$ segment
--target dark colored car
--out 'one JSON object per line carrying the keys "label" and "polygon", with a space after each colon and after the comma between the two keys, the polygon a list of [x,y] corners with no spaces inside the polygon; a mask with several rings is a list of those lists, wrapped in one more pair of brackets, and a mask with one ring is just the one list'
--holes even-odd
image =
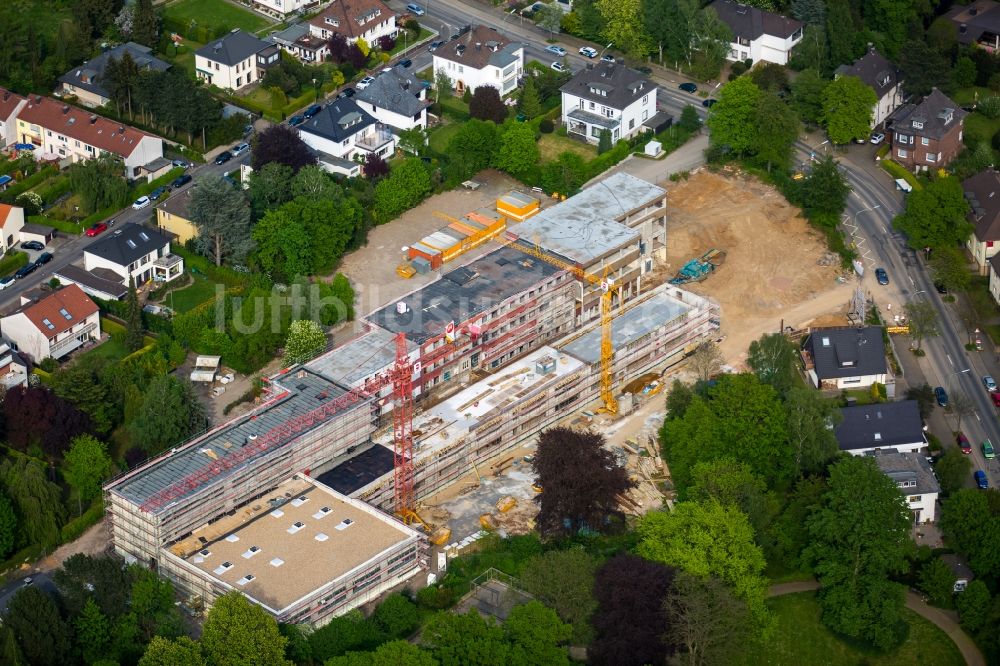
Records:
{"label": "dark colored car", "polygon": [[156,201],[166,193],[170,190],[166,187],[162,186],[155,189],[151,192],[149,196],[151,200]]}
{"label": "dark colored car", "polygon": [[948,295],[948,289],[943,283],[939,282],[934,282],[934,286],[937,293],[944,295]]}
{"label": "dark colored car", "polygon": [[889,285],[889,279],[887,273],[884,268],[877,268],[875,271],[875,275],[878,283],[881,285]]}
{"label": "dark colored car", "polygon": [[44,252],[39,255],[35,262],[36,265],[40,266],[45,264],[49,262],[53,259],[53,254],[49,252]]}
{"label": "dark colored car", "polygon": [[935,398],[939,406],[944,407],[948,407],[948,397],[947,393],[944,388],[939,386],[934,389]]}
{"label": "dark colored car", "polygon": [[697,84],[687,82],[679,84],[678,88],[683,91],[693,94],[697,92]]}
{"label": "dark colored car", "polygon": [[174,179],[170,185],[171,189],[176,189],[185,185],[190,182],[191,182],[192,178],[190,175],[184,174]]}
{"label": "dark colored car", "polygon": [[428,50],[432,52],[443,46],[446,42],[442,40],[436,40],[431,43]]}
{"label": "dark colored car", "polygon": [[707,99],[706,99],[702,102],[702,106],[706,108],[710,108],[715,104],[716,104],[718,100],[711,98]]}
{"label": "dark colored car", "polygon": [[405,68],[410,68],[413,63],[414,62],[410,59],[406,58],[407,59],[400,60],[398,64],[402,67]]}
{"label": "dark colored car", "polygon": [[355,90],[352,88],[345,88],[338,94],[338,98],[352,98],[355,94]]}
{"label": "dark colored car", "polygon": [[977,470],[974,474],[975,481],[979,489],[985,490],[989,488],[988,480],[987,476],[983,470]]}
{"label": "dark colored car", "polygon": [[21,279],[33,272],[38,268],[37,264],[33,263],[29,263],[21,268],[14,274],[14,278],[17,280]]}
{"label": "dark colored car", "polygon": [[971,444],[967,437],[963,433],[959,432],[956,437],[956,442],[960,448],[963,454],[972,454],[972,449]]}
{"label": "dark colored car", "polygon": [[45,246],[44,244],[38,241],[26,241],[21,243],[21,247],[25,249],[34,250],[43,250]]}
{"label": "dark colored car", "polygon": [[218,165],[223,164],[231,160],[233,156],[229,151],[224,151],[216,157],[214,164]]}
{"label": "dark colored car", "polygon": [[308,119],[311,118],[317,114],[323,109],[319,104],[314,104],[307,108],[303,113],[304,118]]}
{"label": "dark colored car", "polygon": [[295,115],[290,118],[288,122],[289,126],[294,127],[299,125],[305,122],[306,118],[301,115]]}

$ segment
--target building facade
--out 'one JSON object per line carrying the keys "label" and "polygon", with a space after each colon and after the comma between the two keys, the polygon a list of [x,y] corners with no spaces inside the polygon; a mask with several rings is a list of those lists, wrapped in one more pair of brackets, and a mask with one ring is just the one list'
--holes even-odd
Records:
{"label": "building facade", "polygon": [[23,208],[18,207],[5,204],[0,204],[0,255],[5,254],[16,246],[20,239],[21,230],[25,225]]}
{"label": "building facade", "polygon": [[867,388],[876,383],[888,386],[892,381],[887,362],[881,327],[870,326],[862,328],[852,327],[813,328],[803,348],[802,357],[807,376],[815,388],[827,390],[839,390]]}
{"label": "building facade", "polygon": [[850,66],[842,65],[836,71],[836,76],[855,76],[875,92],[877,101],[872,110],[872,129],[881,126],[896,109],[903,104],[904,96],[902,81],[902,72],[891,62],[879,53],[874,46],[869,46],[868,52]]}
{"label": "building facade", "polygon": [[874,457],[878,466],[896,485],[905,499],[912,516],[914,524],[933,523],[936,519],[936,506],[940,487],[931,466],[924,455],[917,453],[878,452]]}
{"label": "building facade", "polygon": [[188,188],[180,192],[174,193],[163,202],[157,205],[156,210],[157,225],[160,229],[176,236],[176,242],[184,243],[198,236],[198,229],[189,218],[188,207],[193,189]]}
{"label": "building facade", "polygon": [[361,165],[369,153],[388,159],[395,151],[396,137],[388,127],[379,122],[350,98],[340,98],[334,100],[314,116],[296,128],[305,144],[316,152],[321,166],[329,171],[349,176],[358,175]]}
{"label": "building facade", "polygon": [[17,136],[16,119],[19,112],[26,106],[27,102],[26,98],[11,92],[0,87],[0,148],[4,148],[17,142]]}
{"label": "building facade", "polygon": [[618,64],[599,63],[595,65],[589,64],[561,88],[562,102],[562,121],[568,132],[583,137],[590,143],[598,143],[603,129],[610,132],[612,141],[628,138],[642,131],[644,123],[656,114],[657,88],[648,79],[638,72]]}
{"label": "building facade", "polygon": [[134,280],[136,285],[141,285],[149,281],[168,282],[180,277],[183,272],[183,258],[170,252],[170,238],[157,229],[134,224],[126,224],[86,247],[84,251],[84,270],[89,271],[104,269],[119,276],[123,284],[128,285],[130,278]]}
{"label": "building facade", "polygon": [[278,63],[280,59],[280,50],[278,46],[239,29],[235,29],[221,38],[213,41],[199,49],[195,53],[196,76],[208,84],[226,90],[237,91],[263,78],[266,69]]}
{"label": "building facade", "polygon": [[731,61],[765,61],[785,66],[789,62],[792,49],[802,40],[804,26],[802,22],[730,0],[715,0],[707,6],[715,11],[720,20],[729,27],[733,37],[727,59]]}
{"label": "building facade", "polygon": [[495,88],[504,96],[513,92],[524,72],[524,45],[510,41],[494,28],[478,25],[456,39],[450,41],[433,52],[432,64],[436,82],[439,71],[447,75],[456,94],[461,95],[468,89],[472,94],[478,86],[487,85]]}
{"label": "building facade", "polygon": [[935,87],[930,94],[918,105],[908,104],[901,107],[891,120],[892,159],[916,172],[946,167],[964,148],[962,141],[964,120],[967,113]]}
{"label": "building facade", "polygon": [[1000,173],[991,167],[963,181],[963,189],[970,208],[967,218],[974,228],[966,243],[966,246],[974,260],[981,275],[987,274],[991,258],[1000,250]]}
{"label": "building facade", "polygon": [[324,43],[317,56],[324,57],[329,54],[329,49],[324,44],[336,35],[343,37],[348,44],[363,40],[370,46],[374,46],[381,37],[386,36],[395,38],[399,30],[396,23],[397,15],[381,0],[334,0],[330,5],[309,21],[309,34]]}
{"label": "building facade", "polygon": [[99,340],[101,335],[99,308],[77,285],[69,285],[50,294],[40,300],[26,304],[14,312],[0,319],[0,333],[4,341],[36,363],[48,358],[60,359],[87,342]]}
{"label": "building facade", "polygon": [[868,455],[878,452],[915,453],[921,451],[928,446],[918,406],[915,400],[902,401],[850,406],[841,409],[842,422],[833,428],[841,450],[855,456]]}
{"label": "building facade", "polygon": [[358,92],[354,98],[358,106],[375,118],[380,123],[402,130],[427,127],[427,109],[430,103],[427,99],[426,90],[419,79],[408,75],[407,70],[399,67],[379,73],[368,87]]}
{"label": "building facade", "polygon": [[105,71],[110,61],[120,61],[127,55],[139,71],[164,71],[170,68],[170,64],[153,56],[149,47],[133,42],[128,42],[104,52],[63,75],[59,79],[61,86],[59,90],[63,95],[75,96],[81,105],[92,108],[103,106],[111,101],[111,94],[106,88],[104,79]]}

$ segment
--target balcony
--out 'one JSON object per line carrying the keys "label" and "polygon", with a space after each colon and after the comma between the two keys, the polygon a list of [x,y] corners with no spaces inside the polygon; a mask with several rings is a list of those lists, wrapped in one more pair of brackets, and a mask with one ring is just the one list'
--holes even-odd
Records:
{"label": "balcony", "polygon": [[355,145],[358,149],[363,151],[377,153],[384,147],[393,141],[393,136],[392,132],[385,128],[380,126],[355,139]]}
{"label": "balcony", "polygon": [[153,279],[157,282],[168,282],[180,276],[183,272],[183,258],[172,254],[168,254],[156,259],[152,266],[153,270]]}
{"label": "balcony", "polygon": [[59,359],[82,345],[90,335],[97,327],[97,323],[93,322],[82,326],[71,331],[67,337],[55,343],[50,342],[49,353],[53,358]]}

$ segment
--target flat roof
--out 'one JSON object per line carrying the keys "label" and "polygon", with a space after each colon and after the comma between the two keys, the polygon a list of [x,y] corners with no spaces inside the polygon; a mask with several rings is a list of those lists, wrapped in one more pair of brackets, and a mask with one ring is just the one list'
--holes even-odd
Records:
{"label": "flat roof", "polygon": [[[108,490],[136,504],[142,505],[152,499],[159,493],[201,470],[206,469],[225,456],[240,450],[250,436],[259,436],[317,408],[347,392],[343,387],[307,368],[298,368],[291,372],[271,379],[273,399],[253,412],[233,420],[163,455],[108,486]],[[260,453],[229,469],[222,469],[211,479],[212,483],[234,473],[264,453]],[[192,494],[210,482],[198,482],[174,497],[170,503]],[[299,433],[281,438],[270,450],[283,446],[297,438]],[[364,401],[357,401],[344,408],[344,413],[356,408]],[[169,503],[151,509],[154,514],[165,510]]]}
{"label": "flat roof", "polygon": [[512,190],[499,197],[499,200],[509,204],[512,204],[518,207],[522,207],[539,203],[539,198],[531,196],[517,190]]}
{"label": "flat roof", "polygon": [[277,614],[321,588],[334,586],[339,579],[378,557],[389,548],[420,538],[419,533],[359,500],[353,500],[311,479],[297,476],[283,483],[252,506],[209,525],[169,551],[215,579],[244,594]]}
{"label": "flat roof", "polygon": [[546,262],[535,259],[514,248],[502,247],[466,265],[444,273],[435,281],[399,299],[408,306],[404,314],[397,313],[396,302],[371,313],[367,319],[392,333],[403,331],[411,342],[421,344],[444,333],[445,325],[451,321],[458,325],[505,300],[527,290],[562,270]]}
{"label": "flat roof", "polygon": [[[693,307],[661,291],[614,317],[612,321],[612,344],[614,349],[621,349],[669,322],[685,315]],[[589,364],[600,362],[601,332],[599,327],[591,330],[561,347],[562,351]]]}
{"label": "flat roof", "polygon": [[630,212],[666,195],[664,189],[628,174],[620,172],[587,188],[566,200],[542,211],[527,221],[510,229],[517,236],[586,266],[607,253],[631,242],[638,242],[640,233],[615,220]]}
{"label": "flat roof", "polygon": [[317,477],[319,481],[341,493],[349,495],[364,487],[388,473],[394,472],[394,452],[390,449],[379,444],[374,444],[363,451]]}
{"label": "flat roof", "polygon": [[[395,363],[395,334],[378,327],[372,327],[369,331],[307,362],[306,367],[321,375],[344,386],[351,387],[363,383],[364,379],[386,370]],[[408,342],[408,350],[416,346]]]}

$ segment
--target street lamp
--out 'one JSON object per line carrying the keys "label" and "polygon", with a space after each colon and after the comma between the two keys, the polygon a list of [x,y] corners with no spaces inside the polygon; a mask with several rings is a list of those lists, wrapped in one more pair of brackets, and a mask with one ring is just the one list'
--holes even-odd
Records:
{"label": "street lamp", "polygon": [[314,87],[314,101],[318,101],[318,90],[316,86],[317,79],[315,77],[311,79]]}
{"label": "street lamp", "polygon": [[815,151],[821,147],[829,143],[829,139],[822,142],[816,146],[810,149],[810,160],[813,161],[815,160]]}

